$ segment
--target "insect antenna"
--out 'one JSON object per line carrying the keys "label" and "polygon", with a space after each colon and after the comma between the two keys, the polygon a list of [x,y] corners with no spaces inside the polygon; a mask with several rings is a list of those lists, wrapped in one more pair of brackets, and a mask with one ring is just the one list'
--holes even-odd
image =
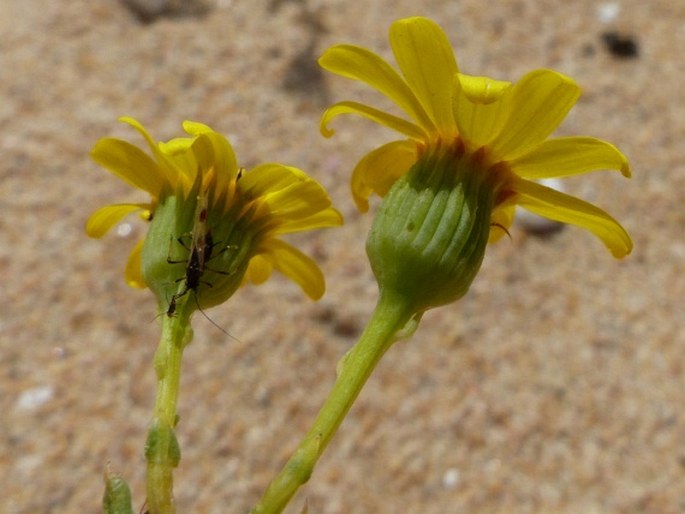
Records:
{"label": "insect antenna", "polygon": [[218,329],[225,335],[237,342],[242,344],[242,341],[230,333],[209,317],[205,312],[200,306],[196,293],[194,297],[197,308],[204,318],[208,320],[212,325]]}

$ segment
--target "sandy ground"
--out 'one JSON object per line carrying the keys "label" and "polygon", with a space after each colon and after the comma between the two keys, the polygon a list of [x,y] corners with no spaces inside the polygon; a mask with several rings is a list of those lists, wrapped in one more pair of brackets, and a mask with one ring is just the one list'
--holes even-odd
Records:
{"label": "sandy ground", "polygon": [[[313,418],[332,382],[336,362],[361,333],[377,294],[362,248],[371,217],[356,213],[347,186],[350,169],[365,151],[395,135],[358,119],[339,120],[335,139],[323,140],[316,127],[326,103],[345,98],[375,101],[369,90],[318,72],[313,59],[331,43],[355,42],[389,55],[386,33],[392,19],[417,14],[432,16],[447,30],[465,72],[515,80],[532,68],[551,67],[575,77],[585,92],[559,133],[593,135],[616,143],[631,159],[635,177],[629,182],[615,173],[600,173],[567,181],[569,191],[601,205],[624,223],[636,241],[632,256],[616,262],[593,237],[574,227],[542,239],[515,227],[510,238],[490,247],[482,271],[465,300],[428,314],[414,339],[397,345],[387,354],[312,477],[287,511],[296,514],[307,497],[311,513],[685,513],[685,336],[683,325],[685,234],[685,92],[685,3],[666,0],[609,2],[439,0],[317,1],[221,1],[204,16],[163,17],[145,24],[115,0],[1,1],[0,23],[0,280],[4,295],[0,323],[0,513],[98,513],[104,465],[109,461],[132,483],[137,510],[143,502],[144,459],[141,453],[156,388],[151,360],[159,336],[151,294],[127,288],[122,278],[125,258],[144,228],[136,219],[99,242],[82,233],[86,217],[101,204],[145,199],[91,162],[86,154],[98,138],[111,134],[140,142],[116,117],[126,114],[139,118],[159,140],[180,135],[182,119],[202,120],[230,137],[244,166],[275,160],[304,168],[323,183],[346,218],[345,227],[296,239],[322,266],[329,282],[326,297],[315,305],[281,277],[245,290],[208,314],[238,340],[226,336],[198,315],[195,340],[185,354],[179,432],[184,457],[176,475],[178,513],[244,513],[254,503]],[[617,60],[606,51],[600,33],[617,28],[639,40],[639,58]]]}

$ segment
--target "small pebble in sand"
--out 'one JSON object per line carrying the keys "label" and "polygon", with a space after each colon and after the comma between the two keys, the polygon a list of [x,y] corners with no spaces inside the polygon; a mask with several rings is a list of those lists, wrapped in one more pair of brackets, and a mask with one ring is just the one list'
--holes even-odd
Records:
{"label": "small pebble in sand", "polygon": [[19,410],[34,410],[40,407],[52,399],[54,395],[54,388],[51,386],[39,386],[28,389],[21,393],[17,401],[16,405]]}
{"label": "small pebble in sand", "polygon": [[452,489],[457,486],[460,480],[460,474],[458,469],[454,468],[450,468],[445,471],[442,480],[442,484],[445,489]]}
{"label": "small pebble in sand", "polygon": [[119,224],[116,228],[116,235],[122,238],[128,237],[132,232],[133,228],[131,224],[126,222]]}
{"label": "small pebble in sand", "polygon": [[620,6],[618,2],[609,2],[600,4],[597,8],[597,18],[603,23],[610,23],[614,21],[617,17],[620,11]]}

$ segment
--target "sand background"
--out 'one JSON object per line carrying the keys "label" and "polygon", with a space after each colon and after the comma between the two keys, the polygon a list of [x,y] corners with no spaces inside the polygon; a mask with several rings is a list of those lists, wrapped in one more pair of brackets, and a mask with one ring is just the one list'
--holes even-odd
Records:
{"label": "sand background", "polygon": [[[145,199],[89,160],[87,153],[99,137],[113,135],[141,143],[133,131],[115,120],[126,113],[142,121],[158,140],[180,135],[182,119],[201,120],[231,138],[243,167],[274,160],[302,167],[323,183],[346,218],[345,227],[292,239],[319,261],[329,281],[327,295],[318,303],[309,302],[292,283],[278,277],[259,287],[249,287],[207,314],[239,340],[226,337],[199,315],[195,319],[196,339],[185,355],[178,430],[184,458],[176,474],[178,513],[244,513],[254,503],[310,423],[332,382],[336,363],[360,333],[376,300],[376,287],[364,255],[364,241],[371,217],[356,213],[347,185],[351,168],[365,151],[396,136],[359,118],[337,121],[337,137],[325,141],[318,133],[318,118],[329,101],[352,98],[379,104],[367,88],[318,72],[314,59],[331,43],[363,44],[388,57],[387,28],[394,19],[419,13],[436,19],[449,34],[464,72],[514,80],[532,68],[551,67],[575,77],[585,92],[558,134],[588,134],[614,142],[631,158],[635,177],[629,182],[616,173],[600,173],[567,181],[568,191],[600,205],[622,221],[634,238],[635,250],[625,261],[615,261],[595,238],[574,227],[542,239],[514,226],[510,238],[490,247],[481,273],[462,302],[428,313],[413,340],[396,345],[383,360],[306,487],[302,489],[287,512],[296,513],[308,497],[311,513],[685,513],[685,335],[683,328],[685,236],[685,59],[685,3],[669,0],[609,2],[440,0],[316,1],[221,1],[203,16],[165,16],[144,24],[123,4],[112,0],[1,1],[0,8],[0,281],[3,293],[0,321],[0,513],[99,513],[103,468],[109,460],[133,485],[136,510],[143,501],[144,460],[141,452],[156,390],[151,361],[159,336],[150,292],[130,290],[121,279],[126,256],[145,228],[137,219],[97,242],[82,233],[86,217],[102,204]],[[639,58],[617,60],[606,51],[600,33],[617,28],[639,40]],[[619,8],[612,22],[601,19],[613,6]]]}

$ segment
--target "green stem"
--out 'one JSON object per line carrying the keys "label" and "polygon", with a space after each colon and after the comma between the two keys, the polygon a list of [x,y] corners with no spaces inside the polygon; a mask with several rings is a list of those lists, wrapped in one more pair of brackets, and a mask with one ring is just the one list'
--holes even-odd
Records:
{"label": "green stem", "polygon": [[158,386],[153,420],[148,435],[145,451],[147,463],[147,481],[146,485],[147,501],[147,508],[150,514],[175,514],[175,507],[173,497],[173,470],[180,462],[180,449],[174,431],[177,421],[177,404],[180,384],[181,362],[183,351],[192,338],[192,330],[190,326],[190,314],[185,308],[185,302],[178,308],[176,316],[163,316],[161,341],[154,358],[154,365],[158,380]]}
{"label": "green stem", "polygon": [[359,340],[342,359],[338,366],[338,376],[328,397],[319,412],[312,426],[282,470],[271,483],[259,502],[252,510],[251,514],[276,514],[282,512],[299,487],[308,481],[315,465],[339,427],[379,360],[396,339],[398,332],[405,327],[414,314],[409,306],[401,299],[382,294],[367,326]]}

